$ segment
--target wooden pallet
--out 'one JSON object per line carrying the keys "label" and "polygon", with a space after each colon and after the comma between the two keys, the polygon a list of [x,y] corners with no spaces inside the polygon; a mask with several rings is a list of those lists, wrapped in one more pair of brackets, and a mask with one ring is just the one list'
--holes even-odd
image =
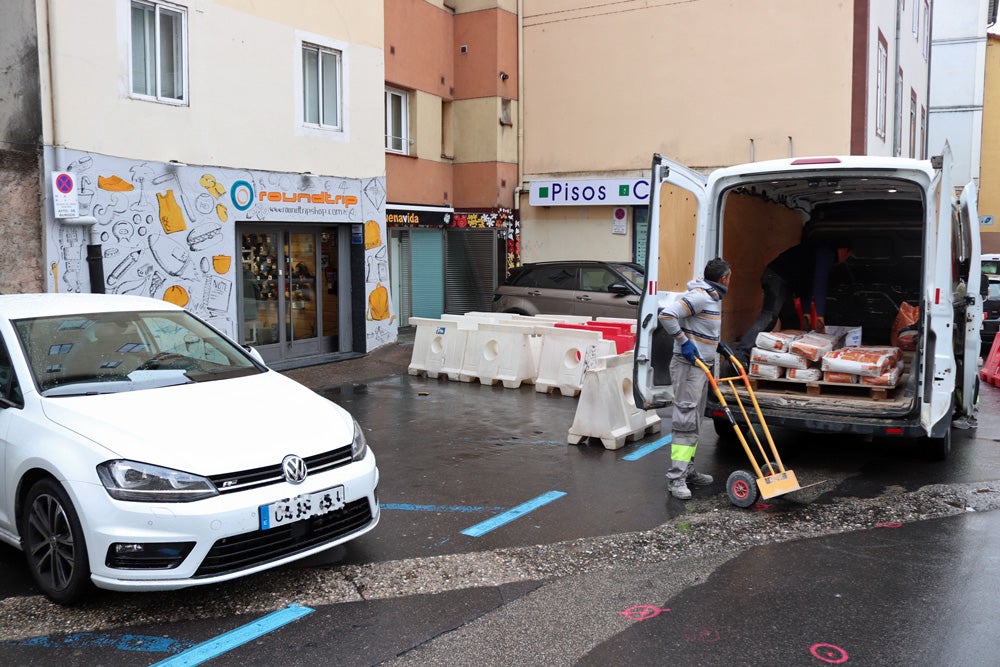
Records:
{"label": "wooden pallet", "polygon": [[896,392],[906,386],[909,375],[904,373],[899,379],[895,387],[875,386],[860,384],[853,384],[818,381],[810,381],[806,382],[783,379],[772,380],[750,377],[751,386],[755,392],[761,390],[768,390],[791,391],[809,396],[840,395],[862,396],[866,395],[873,400],[888,400],[894,397]]}

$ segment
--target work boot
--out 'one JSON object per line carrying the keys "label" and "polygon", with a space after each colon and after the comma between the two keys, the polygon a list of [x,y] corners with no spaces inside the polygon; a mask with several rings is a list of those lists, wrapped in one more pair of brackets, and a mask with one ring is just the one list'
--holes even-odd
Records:
{"label": "work boot", "polygon": [[692,495],[685,481],[682,477],[681,479],[673,479],[669,481],[668,485],[671,495],[678,499],[685,500],[690,499]]}
{"label": "work boot", "polygon": [[715,480],[710,475],[694,471],[686,477],[686,483],[695,486],[708,486]]}

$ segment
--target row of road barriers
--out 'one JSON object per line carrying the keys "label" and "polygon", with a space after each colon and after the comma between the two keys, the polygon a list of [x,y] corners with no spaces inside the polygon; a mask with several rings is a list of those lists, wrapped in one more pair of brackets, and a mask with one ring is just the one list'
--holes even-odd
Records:
{"label": "row of road barriers", "polygon": [[631,379],[635,324],[632,320],[551,315],[528,316],[474,312],[461,315],[444,315],[439,319],[413,317],[409,321],[416,329],[408,374],[490,385],[501,384],[506,388],[517,388],[524,384],[534,385],[536,391],[548,394],[557,389],[562,396],[579,397],[577,413],[567,439],[570,444],[578,444],[586,438],[599,438],[607,449],[617,449],[661,428],[657,412],[638,409],[633,398]]}

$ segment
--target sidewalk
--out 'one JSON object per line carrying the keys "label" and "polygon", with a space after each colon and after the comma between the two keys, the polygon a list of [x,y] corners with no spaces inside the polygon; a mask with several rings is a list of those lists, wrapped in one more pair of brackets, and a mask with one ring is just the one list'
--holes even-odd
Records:
{"label": "sidewalk", "polygon": [[281,371],[285,375],[314,390],[321,390],[325,388],[351,383],[362,383],[386,377],[407,373],[412,354],[415,327],[400,328],[397,342],[377,348],[365,356]]}

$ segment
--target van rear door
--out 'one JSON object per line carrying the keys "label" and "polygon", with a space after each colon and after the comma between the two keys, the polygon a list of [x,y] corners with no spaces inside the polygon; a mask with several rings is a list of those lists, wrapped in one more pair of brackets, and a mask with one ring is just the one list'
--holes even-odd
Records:
{"label": "van rear door", "polygon": [[980,330],[983,322],[983,305],[981,291],[981,256],[979,224],[977,206],[977,192],[974,182],[970,182],[963,189],[959,202],[956,237],[961,239],[961,252],[956,251],[956,263],[960,271],[959,279],[965,281],[965,292],[962,305],[956,311],[956,332],[961,327],[964,331],[963,348],[955,351],[961,359],[957,381],[961,390],[957,407],[960,413],[972,416],[977,397],[976,383],[981,340]]}
{"label": "van rear door", "polygon": [[955,296],[954,284],[957,279],[953,247],[953,222],[951,173],[952,153],[946,141],[941,158],[941,165],[930,186],[928,194],[928,226],[925,237],[925,254],[929,268],[926,274],[922,308],[923,323],[921,335],[923,343],[920,423],[930,438],[946,438],[950,432],[950,414],[953,406],[957,372],[954,325],[955,315],[954,300]]}
{"label": "van rear door", "polygon": [[645,288],[639,305],[633,383],[637,405],[647,410],[672,404],[673,394],[669,373],[669,365],[673,341],[658,325],[659,309],[686,289],[686,283],[694,277],[696,269],[694,262],[704,261],[707,238],[698,230],[706,230],[710,209],[704,175],[655,153],[652,163],[648,225],[647,256],[645,260]]}

